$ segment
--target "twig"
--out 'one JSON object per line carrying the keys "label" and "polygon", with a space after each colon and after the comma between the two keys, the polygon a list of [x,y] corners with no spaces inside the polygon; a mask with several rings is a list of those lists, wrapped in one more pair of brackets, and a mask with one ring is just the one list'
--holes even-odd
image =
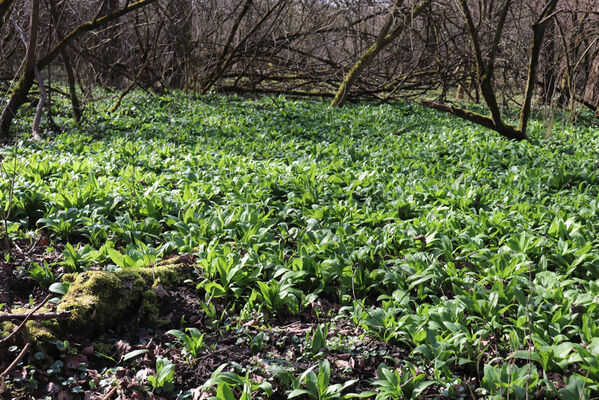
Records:
{"label": "twig", "polygon": [[108,392],[102,399],[103,400],[109,400],[116,392],[118,388],[118,386],[116,386]]}
{"label": "twig", "polygon": [[30,319],[32,315],[42,307],[49,301],[52,296],[48,295],[41,303],[30,312],[16,329],[15,328],[11,334],[10,334],[5,338],[1,340],[0,341],[0,345],[4,344],[10,340],[25,326],[26,322]]}
{"label": "twig", "polygon": [[52,312],[35,314],[28,317],[29,314],[12,314],[8,313],[4,314],[0,314],[0,322],[7,321],[19,321],[29,317],[29,320],[47,320],[58,319],[70,316],[71,312],[69,310],[65,312],[58,313],[56,312]]}
{"label": "twig", "polygon": [[0,375],[0,384],[4,379],[15,367],[18,363],[24,356],[29,349],[31,345],[30,343],[27,343],[19,354],[15,359]]}
{"label": "twig", "polygon": [[231,349],[234,346],[228,346],[217,350],[215,350],[208,354],[198,357],[198,360],[202,360],[215,355],[226,351]]}

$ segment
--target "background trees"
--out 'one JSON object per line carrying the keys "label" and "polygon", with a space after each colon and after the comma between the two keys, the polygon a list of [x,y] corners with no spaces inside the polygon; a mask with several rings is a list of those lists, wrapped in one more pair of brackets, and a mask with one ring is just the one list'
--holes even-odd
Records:
{"label": "background trees", "polygon": [[[167,88],[201,92],[214,91],[337,96],[334,105],[362,98],[385,100],[426,96],[435,107],[471,119],[512,138],[523,138],[530,107],[537,100],[547,105],[568,107],[572,111],[582,104],[595,109],[599,102],[599,11],[593,0],[560,0],[529,3],[497,0],[444,2],[431,0],[352,0],[311,1],[301,0],[175,0],[82,0],[14,0],[0,3],[0,29],[3,39],[0,45],[0,75],[6,97],[0,126],[0,137],[8,138],[13,117],[23,104],[39,97],[31,90],[35,81],[32,57],[51,93],[68,96],[72,99],[74,120],[78,121],[83,113],[81,103],[97,85],[120,90],[125,94],[135,86],[155,91]],[[490,112],[490,120],[474,116],[446,102],[453,99],[474,102],[484,101]],[[520,122],[512,128],[501,119],[502,110],[509,105],[522,108]],[[26,30],[35,46],[28,52],[15,28],[14,22]]]}

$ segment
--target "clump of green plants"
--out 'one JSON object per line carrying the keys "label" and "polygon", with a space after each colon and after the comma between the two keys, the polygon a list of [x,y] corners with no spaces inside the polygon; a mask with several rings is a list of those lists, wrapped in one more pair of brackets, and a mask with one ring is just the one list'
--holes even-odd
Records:
{"label": "clump of green plants", "polygon": [[194,358],[199,356],[201,350],[206,346],[204,342],[204,334],[200,332],[197,328],[186,328],[184,332],[180,330],[170,330],[166,333],[173,336],[178,339],[179,343],[183,346],[184,351],[191,357]]}
{"label": "clump of green plants", "polygon": [[163,392],[172,392],[174,388],[175,368],[175,364],[170,361],[170,360],[162,358],[158,358],[156,361],[156,375],[151,375],[147,377],[147,379],[154,391],[159,394]]}
{"label": "clump of green plants", "polygon": [[[343,392],[357,382],[356,380],[349,380],[341,384],[332,384],[330,380],[331,376],[331,368],[328,360],[324,360],[318,364],[318,373],[314,372],[316,365],[303,372],[293,383],[294,389],[289,392],[288,398],[294,398],[302,396],[310,399],[323,400],[327,400],[344,398],[363,397],[358,395],[343,395]],[[362,395],[369,396],[369,392]]]}

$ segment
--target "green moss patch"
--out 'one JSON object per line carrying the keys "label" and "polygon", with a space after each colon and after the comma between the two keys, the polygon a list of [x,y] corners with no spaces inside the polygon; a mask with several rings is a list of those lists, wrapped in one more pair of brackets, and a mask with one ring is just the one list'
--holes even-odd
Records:
{"label": "green moss patch", "polygon": [[158,266],[143,268],[128,268],[113,272],[99,271],[90,271],[75,275],[66,275],[64,280],[70,282],[70,288],[57,308],[58,312],[71,311],[71,316],[60,322],[60,331],[93,334],[98,334],[122,322],[126,322],[154,324],[158,322],[159,298],[154,288],[159,283],[166,287],[171,286],[183,278],[190,277],[192,269],[188,264],[172,263],[166,263]]}

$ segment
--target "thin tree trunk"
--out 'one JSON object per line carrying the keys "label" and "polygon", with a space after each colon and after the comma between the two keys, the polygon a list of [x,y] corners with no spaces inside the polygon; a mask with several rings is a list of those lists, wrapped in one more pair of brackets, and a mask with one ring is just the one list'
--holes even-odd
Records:
{"label": "thin tree trunk", "polygon": [[[41,140],[41,136],[39,132],[39,128],[44,107],[46,103],[47,99],[46,89],[44,85],[42,76],[39,70],[35,64],[34,69],[35,76],[38,82],[38,86],[40,91],[40,98],[37,105],[32,128],[32,134],[33,138],[37,141]],[[15,22],[14,25],[15,28],[21,36],[23,42],[26,47],[30,46],[30,44],[26,34],[22,28]]]}
{"label": "thin tree trunk", "polygon": [[399,2],[395,2],[393,10],[388,16],[382,29],[374,43],[373,43],[353,66],[344,78],[338,89],[334,98],[329,107],[340,107],[344,105],[348,97],[349,91],[359,76],[372,62],[377,55],[386,47],[404,32],[414,19],[426,9],[433,0],[422,0],[392,31],[391,28],[396,17],[396,12]]}
{"label": "thin tree trunk", "polygon": [[525,96],[525,100],[522,106],[520,114],[520,120],[518,129],[525,138],[526,136],[527,124],[530,117],[532,102],[536,81],[536,77],[540,53],[547,25],[557,5],[558,0],[550,0],[546,5],[538,21],[532,26],[533,34],[530,52],[530,57]]}
{"label": "thin tree trunk", "polygon": [[66,72],[69,89],[69,95],[72,107],[74,121],[77,124],[81,123],[82,115],[81,105],[78,98],[76,90],[76,85],[74,73],[72,66],[69,60],[65,50],[61,54],[62,61]]}
{"label": "thin tree trunk", "polygon": [[[96,15],[93,19],[80,24],[59,41],[50,51],[37,62],[37,67],[41,71],[57,58],[68,46],[73,41],[77,39],[86,33],[101,27],[115,20],[128,13],[155,2],[157,0],[138,0],[137,2],[131,3],[126,3],[123,7],[116,10],[111,15],[100,16]],[[33,65],[28,66],[27,61],[31,58],[29,49],[27,51],[24,72],[15,87],[7,105],[4,109],[0,118],[0,139],[7,139],[10,135],[10,127],[18,109],[25,103],[27,96],[33,84],[34,78],[34,72]],[[33,19],[33,10],[30,18],[35,21],[35,36],[37,36],[37,15]],[[37,4],[39,10],[39,0],[31,0],[32,4]],[[30,32],[30,40],[32,36]]]}
{"label": "thin tree trunk", "polygon": [[9,137],[9,130],[17,111],[26,100],[27,95],[33,83],[35,74],[36,58],[35,54],[38,32],[39,0],[31,0],[30,4],[31,8],[29,34],[27,45],[23,72],[15,87],[7,105],[4,109],[0,118],[0,139],[5,139]]}
{"label": "thin tree trunk", "polygon": [[241,22],[249,10],[253,0],[245,0],[241,10],[233,24],[229,32],[227,40],[222,50],[218,55],[215,62],[213,70],[211,71],[202,87],[201,92],[203,94],[207,92],[222,73],[222,67],[223,59],[228,51],[239,28]]}
{"label": "thin tree trunk", "polygon": [[3,0],[5,1],[0,1],[0,27],[2,27],[4,23],[4,18],[5,18],[14,2],[14,0]]}
{"label": "thin tree trunk", "polygon": [[595,56],[591,66],[591,69],[588,76],[584,93],[583,100],[590,105],[596,110],[599,106],[599,54],[595,55]]}
{"label": "thin tree trunk", "polygon": [[532,25],[533,33],[530,50],[527,81],[525,92],[525,99],[520,111],[520,118],[518,127],[516,128],[503,122],[493,86],[493,75],[495,58],[498,50],[504,24],[511,1],[506,0],[500,13],[500,20],[495,33],[487,63],[483,59],[479,38],[469,7],[466,0],[458,0],[466,21],[467,28],[474,51],[480,90],[491,116],[486,116],[456,107],[428,102],[420,103],[426,106],[448,113],[478,124],[493,130],[506,138],[514,140],[527,140],[526,130],[532,106],[532,98],[534,91],[541,47],[548,22],[553,16],[558,0],[548,0],[537,21]]}
{"label": "thin tree trunk", "polygon": [[[73,117],[76,124],[81,123],[82,114],[81,107],[76,90],[76,84],[74,72],[70,61],[67,54],[67,47],[62,51],[61,56],[62,62],[64,66],[67,77],[67,81],[69,88],[69,95],[72,107]],[[55,0],[50,0],[50,12],[56,33],[58,37],[62,37],[63,33],[61,29],[58,13],[55,7]]]}
{"label": "thin tree trunk", "polygon": [[286,2],[283,0],[279,0],[269,8],[267,12],[260,18],[248,32],[229,53],[226,59],[222,60],[222,57],[224,57],[225,53],[232,43],[233,33],[237,32],[240,21],[247,12],[250,4],[253,0],[247,0],[241,13],[237,20],[225,47],[220,55],[211,74],[202,89],[202,93],[206,93],[222,76],[233,61],[235,56],[239,50],[269,18],[279,6]]}
{"label": "thin tree trunk", "polygon": [[[100,32],[100,39],[105,42],[102,51],[102,57],[105,61],[107,68],[101,72],[99,79],[101,81],[101,85],[110,87],[111,88],[120,88],[122,84],[122,77],[118,72],[117,66],[119,62],[120,56],[118,30],[112,26]],[[101,13],[102,16],[112,15],[118,8],[119,4],[119,0],[105,0],[102,6]]]}
{"label": "thin tree trunk", "polygon": [[193,21],[192,2],[189,0],[178,0],[173,2],[163,9],[169,20],[166,29],[169,39],[168,51],[169,57],[167,63],[170,72],[167,82],[169,88],[188,90],[192,88],[193,77],[191,72],[193,44]]}
{"label": "thin tree trunk", "polygon": [[543,79],[542,82],[540,98],[546,104],[552,104],[556,89],[556,78],[557,80],[555,61],[555,48],[556,43],[555,24],[553,20],[548,23],[546,35],[548,37],[546,45],[542,54],[542,62],[541,62],[543,71],[542,74]]}
{"label": "thin tree trunk", "polygon": [[32,133],[33,139],[37,141],[41,140],[41,137],[39,129],[44,106],[45,106],[47,99],[46,89],[44,85],[42,75],[36,65],[34,71],[36,78],[38,82],[38,86],[40,91],[40,99],[36,107],[36,110],[32,127]]}

